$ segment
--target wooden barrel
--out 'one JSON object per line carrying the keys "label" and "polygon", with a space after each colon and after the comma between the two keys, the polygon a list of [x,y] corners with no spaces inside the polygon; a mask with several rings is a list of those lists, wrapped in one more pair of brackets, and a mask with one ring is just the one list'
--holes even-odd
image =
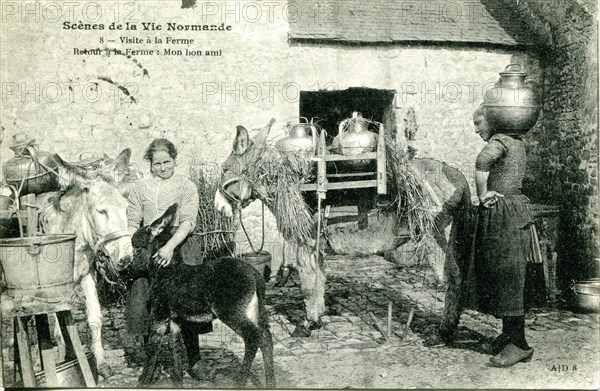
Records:
{"label": "wooden barrel", "polygon": [[75,240],[75,234],[55,234],[21,238],[0,239],[0,258],[7,287],[7,294],[12,297],[33,296],[52,298],[65,294],[70,295],[73,291],[73,283]]}

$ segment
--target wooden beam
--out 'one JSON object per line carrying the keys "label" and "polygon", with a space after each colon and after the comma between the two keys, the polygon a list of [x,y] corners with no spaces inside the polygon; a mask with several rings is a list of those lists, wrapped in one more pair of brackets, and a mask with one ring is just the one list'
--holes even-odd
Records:
{"label": "wooden beam", "polygon": [[[364,180],[362,181],[333,182],[328,182],[324,185],[326,190],[347,189],[362,188],[377,187],[377,180]],[[301,184],[299,187],[301,191],[314,191],[319,189],[319,184]]]}
{"label": "wooden beam", "polygon": [[327,174],[328,179],[329,178],[343,178],[348,177],[367,176],[372,176],[378,174],[375,172],[357,172],[356,173],[352,173],[332,174]]}
{"label": "wooden beam", "polygon": [[317,165],[317,182],[315,190],[320,191],[317,195],[319,201],[326,198],[327,183],[326,172],[326,163],[325,159],[326,155],[325,148],[326,146],[325,133],[326,132],[322,131],[319,138],[318,149],[318,157],[319,159]]}
{"label": "wooden beam", "polygon": [[377,152],[369,152],[356,155],[347,155],[329,154],[325,155],[325,161],[341,161],[364,160],[373,160],[377,159]]}
{"label": "wooden beam", "polygon": [[386,156],[385,133],[383,124],[380,124],[379,127],[378,139],[377,152],[377,190],[378,194],[387,194],[387,177]]}

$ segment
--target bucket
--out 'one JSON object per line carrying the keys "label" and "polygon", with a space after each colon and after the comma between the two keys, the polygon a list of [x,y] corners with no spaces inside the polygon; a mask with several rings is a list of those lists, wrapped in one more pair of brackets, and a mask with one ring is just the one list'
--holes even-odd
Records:
{"label": "bucket", "polygon": [[581,281],[576,281],[572,286],[573,291],[574,291],[577,298],[577,303],[579,308],[586,311],[600,312],[600,279],[596,278],[596,279],[585,280]]}
{"label": "bucket", "polygon": [[271,263],[272,257],[270,253],[266,251],[261,251],[258,253],[251,252],[240,254],[240,258],[246,262],[251,264],[263,277],[266,283],[270,280],[271,268]]}
{"label": "bucket", "polygon": [[54,298],[63,294],[72,294],[74,287],[73,273],[74,267],[75,234],[54,234],[20,238],[0,239],[0,261],[2,266],[7,287],[7,295],[14,297],[19,297],[31,295],[48,298]]}
{"label": "bucket", "polygon": [[[74,360],[59,364],[56,367],[58,386],[61,387],[77,388],[86,387],[85,381],[81,369],[77,360]],[[94,380],[97,384],[98,377],[96,368],[95,359],[92,352],[86,353],[86,357],[90,366]],[[46,387],[46,382],[45,373],[43,371],[35,373],[35,382],[38,387]]]}

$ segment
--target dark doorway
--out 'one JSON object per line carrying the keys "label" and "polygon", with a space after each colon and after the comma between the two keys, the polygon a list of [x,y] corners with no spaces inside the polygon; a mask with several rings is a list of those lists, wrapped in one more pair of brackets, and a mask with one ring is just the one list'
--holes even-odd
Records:
{"label": "dark doorway", "polygon": [[301,91],[299,111],[301,117],[305,117],[309,120],[313,117],[319,125],[327,131],[327,143],[329,144],[337,134],[339,123],[352,115],[353,111],[361,112],[364,118],[383,123],[388,137],[395,137],[394,114],[394,101],[395,91],[366,88],[350,88],[345,90],[325,91]]}
{"label": "dark doorway", "polygon": [[[384,124],[386,138],[394,140],[396,136],[394,113],[394,103],[395,91],[391,90],[382,90],[363,87],[332,91],[302,91],[300,95],[299,116],[307,118],[310,122],[311,118],[327,132],[326,143],[330,147],[334,137],[338,135],[338,128],[341,121],[351,117],[354,111],[360,112],[364,118],[379,122]],[[324,205],[340,206],[347,205],[353,205],[358,207],[356,218],[358,219],[359,229],[368,227],[367,212],[375,206],[377,199],[377,192],[375,188],[363,188],[365,189],[328,190]],[[305,198],[311,208],[315,209],[317,204],[316,192],[305,192]]]}

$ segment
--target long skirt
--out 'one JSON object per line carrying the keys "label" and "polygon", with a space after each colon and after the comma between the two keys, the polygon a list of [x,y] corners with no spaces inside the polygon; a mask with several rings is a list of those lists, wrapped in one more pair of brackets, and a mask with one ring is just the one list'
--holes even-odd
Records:
{"label": "long skirt", "polygon": [[475,245],[474,264],[476,281],[478,310],[499,317],[524,315],[524,288],[527,264],[527,259],[531,250],[531,240],[530,225],[532,221],[528,198],[523,195],[505,195],[491,208],[479,207]]}

